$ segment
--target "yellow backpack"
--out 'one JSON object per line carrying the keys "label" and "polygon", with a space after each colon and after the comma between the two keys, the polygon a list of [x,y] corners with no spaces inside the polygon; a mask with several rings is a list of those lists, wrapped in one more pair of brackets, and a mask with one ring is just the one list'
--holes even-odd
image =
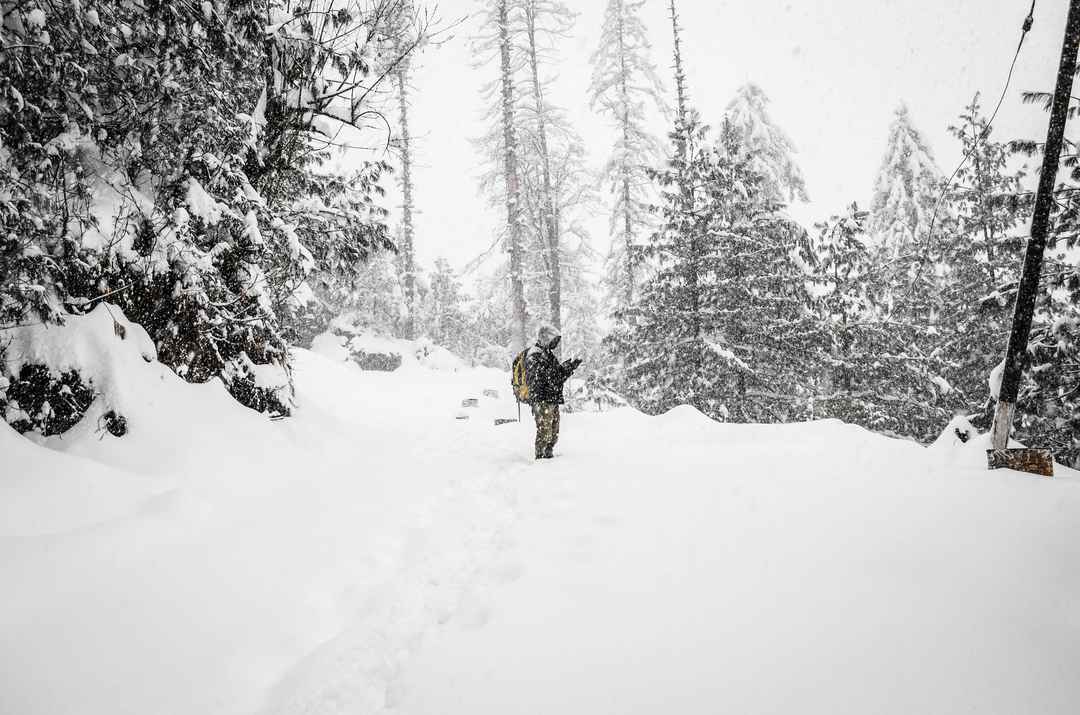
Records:
{"label": "yellow backpack", "polygon": [[528,350],[524,350],[517,355],[514,360],[512,366],[512,387],[515,397],[518,402],[529,404],[531,400],[527,378],[526,369],[526,361]]}

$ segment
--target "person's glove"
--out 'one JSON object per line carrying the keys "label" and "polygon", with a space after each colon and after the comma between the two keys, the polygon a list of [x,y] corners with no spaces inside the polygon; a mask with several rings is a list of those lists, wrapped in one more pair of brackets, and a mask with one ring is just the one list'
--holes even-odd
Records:
{"label": "person's glove", "polygon": [[574,372],[583,362],[582,358],[577,358],[573,359],[567,360],[564,364],[565,369],[569,372]]}

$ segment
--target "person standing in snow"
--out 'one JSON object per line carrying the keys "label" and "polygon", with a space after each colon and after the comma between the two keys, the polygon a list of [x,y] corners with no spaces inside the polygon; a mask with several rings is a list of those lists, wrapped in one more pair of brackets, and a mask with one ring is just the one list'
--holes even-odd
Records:
{"label": "person standing in snow", "polygon": [[565,383],[582,362],[581,358],[567,360],[560,363],[554,351],[561,341],[561,335],[556,328],[546,325],[540,328],[536,344],[528,350],[526,357],[526,373],[532,411],[536,425],[535,452],[536,459],[549,459],[553,457],[553,448],[559,437],[560,419],[560,407],[564,402],[563,389]]}

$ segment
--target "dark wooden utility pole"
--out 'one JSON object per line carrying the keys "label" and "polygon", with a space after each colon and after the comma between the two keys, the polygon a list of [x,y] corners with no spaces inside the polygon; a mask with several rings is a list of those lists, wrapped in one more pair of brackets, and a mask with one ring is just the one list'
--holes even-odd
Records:
{"label": "dark wooden utility pole", "polygon": [[[1050,119],[1032,220],[1030,239],[1026,249],[1022,275],[1019,283],[1012,328],[1006,353],[992,435],[993,451],[1006,450],[1008,444],[1022,373],[1025,366],[1027,349],[1049,227],[1049,219],[1077,60],[1077,53],[1080,42],[1080,0],[1070,0],[1062,51],[1056,85],[1050,112]],[[993,453],[990,460],[991,466],[996,466]]]}

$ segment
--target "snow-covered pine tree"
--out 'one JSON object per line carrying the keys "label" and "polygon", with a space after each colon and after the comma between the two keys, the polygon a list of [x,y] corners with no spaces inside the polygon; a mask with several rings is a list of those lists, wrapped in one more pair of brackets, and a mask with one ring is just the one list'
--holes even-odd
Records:
{"label": "snow-covered pine tree", "polygon": [[602,311],[598,277],[601,261],[591,243],[587,220],[598,205],[594,187],[594,176],[571,163],[559,162],[555,165],[560,169],[554,173],[556,193],[562,199],[559,220],[560,229],[563,319],[563,342],[566,355],[583,358],[586,363],[580,372],[579,378],[597,367],[602,332],[599,321]]}
{"label": "snow-covered pine tree", "polygon": [[949,132],[960,141],[962,153],[968,159],[957,172],[950,193],[950,215],[946,237],[943,241],[943,307],[940,323],[941,345],[937,352],[947,363],[945,378],[959,391],[968,410],[980,416],[973,421],[978,426],[988,429],[992,418],[992,402],[988,387],[988,376],[1003,357],[1011,326],[1016,284],[1022,259],[1023,240],[1016,231],[1027,202],[1021,201],[1021,175],[1008,167],[1011,154],[1006,144],[994,141],[987,120],[980,115],[977,94]]}
{"label": "snow-covered pine tree", "polygon": [[353,325],[377,335],[390,336],[401,334],[401,326],[406,319],[407,309],[403,287],[396,256],[385,251],[374,255],[359,268],[348,300],[339,312],[348,315]]}
{"label": "snow-covered pine tree", "polygon": [[879,309],[884,343],[874,347],[879,354],[879,388],[882,398],[907,409],[898,433],[924,440],[933,439],[963,401],[947,378],[948,367],[938,348],[942,342],[941,318],[944,298],[944,228],[950,217],[948,201],[941,190],[944,183],[926,141],[913,124],[907,106],[900,105],[890,128],[886,152],[875,182],[869,227],[876,264],[871,277]]}
{"label": "snow-covered pine tree", "polygon": [[895,326],[887,318],[889,305],[877,288],[875,275],[879,267],[867,228],[868,214],[852,204],[846,212],[817,225],[817,237],[814,243],[813,290],[821,322],[818,334],[824,339],[824,369],[818,380],[818,391],[814,399],[814,416],[833,417],[886,434],[911,436],[911,424],[926,422],[922,406],[936,397],[933,386],[909,372]]}
{"label": "snow-covered pine tree", "polygon": [[949,418],[963,406],[960,392],[951,386],[947,362],[935,348],[937,335],[926,336],[927,344],[912,341],[912,327],[896,318],[892,301],[879,287],[880,262],[867,228],[867,215],[853,204],[847,212],[818,225],[818,236],[814,244],[813,287],[820,323],[817,333],[824,339],[824,368],[817,380],[814,416],[833,417],[882,433],[927,441],[936,437]]}
{"label": "snow-covered pine tree", "polygon": [[[506,200],[508,161],[512,160],[515,174],[515,192],[517,268],[513,251],[509,263],[496,269],[511,285],[508,296],[500,288],[491,295],[512,316],[519,314],[512,304],[519,286],[510,277],[517,275],[528,314],[525,330],[515,316],[515,332],[523,331],[527,345],[535,322],[562,323],[564,302],[578,302],[580,297],[567,296],[566,272],[578,270],[567,261],[589,253],[578,250],[578,242],[588,240],[582,219],[595,203],[594,179],[585,165],[584,145],[562,112],[549,98],[551,67],[555,59],[555,43],[566,36],[574,17],[564,4],[542,0],[517,0],[507,5],[507,25],[498,25],[498,12],[487,18],[496,25],[492,32],[479,38],[479,49],[502,54],[504,34],[508,73],[487,86],[489,130],[477,143],[485,158],[486,171],[482,177],[482,188],[496,204]],[[507,151],[507,136],[513,137],[512,151]],[[511,226],[500,239],[505,245]]]}
{"label": "snow-covered pine tree", "polygon": [[615,129],[616,139],[603,174],[613,196],[610,224],[611,247],[607,261],[607,281],[614,307],[626,307],[632,300],[638,279],[638,254],[644,238],[651,228],[651,216],[645,207],[651,197],[652,184],[646,170],[659,165],[662,155],[660,144],[647,127],[649,111],[668,112],[662,84],[649,54],[651,49],[640,13],[645,0],[609,0],[605,11],[599,44],[591,59],[593,70],[589,92],[590,106],[610,119]]}
{"label": "snow-covered pine tree", "polygon": [[[593,290],[579,279],[583,275],[593,273],[596,256],[591,247],[588,222],[598,206],[594,175],[585,164],[585,153],[575,134],[569,131],[552,135],[553,141],[549,143],[550,186],[554,213],[553,227],[556,232],[557,250],[553,251],[546,240],[546,229],[543,175],[536,155],[527,153],[523,162],[523,192],[525,231],[528,240],[526,258],[527,274],[527,288],[530,304],[535,306],[534,317],[539,321],[556,324],[554,308],[557,304],[562,314],[557,324],[562,329],[568,311],[574,311],[583,302],[592,305],[592,297],[584,298],[580,293]],[[553,274],[557,274],[558,303],[551,302]],[[573,348],[571,342],[564,337],[564,344]]]}
{"label": "snow-covered pine tree", "polygon": [[[361,131],[371,108],[368,95],[380,77],[369,77],[373,44],[357,27],[371,23],[396,0],[339,3],[332,14],[314,0],[285,7],[276,0],[264,0],[239,6],[204,4],[61,3],[45,11],[20,6],[4,7],[4,37],[13,43],[0,57],[5,102],[0,110],[0,176],[5,230],[20,237],[5,243],[0,264],[4,316],[15,321],[55,320],[107,298],[148,331],[156,345],[159,359],[189,381],[205,381],[217,375],[241,402],[256,409],[286,414],[291,390],[283,319],[310,298],[309,281],[316,273],[331,279],[338,258],[363,260],[374,247],[390,245],[374,201],[380,166],[367,167],[354,178],[327,169],[335,126]],[[336,200],[326,187],[340,187]]]}
{"label": "snow-covered pine tree", "polygon": [[[259,409],[287,410],[288,395],[252,384],[250,364],[285,364],[285,348],[272,307],[272,292],[266,273],[269,218],[251,197],[258,195],[242,170],[251,127],[237,116],[256,106],[263,75],[258,68],[263,38],[250,24],[252,8],[214,14],[200,8],[103,3],[93,8],[61,3],[52,12],[5,6],[5,31],[16,46],[2,56],[8,96],[19,98],[3,114],[5,174],[14,206],[36,227],[23,238],[34,246],[33,254],[51,257],[57,268],[56,280],[39,286],[51,306],[30,317],[62,317],[106,295],[152,334],[161,360],[189,380],[202,381],[218,374],[241,401]],[[229,203],[220,201],[206,189],[209,164],[220,186],[229,191]],[[207,65],[201,49],[216,44],[224,61]],[[77,74],[62,78],[60,67],[79,66]],[[288,374],[283,372],[279,386],[288,386]]]}
{"label": "snow-covered pine tree", "polygon": [[735,137],[727,132],[723,151],[708,143],[706,131],[691,111],[671,139],[682,148],[656,177],[662,189],[662,224],[646,251],[658,261],[656,274],[643,284],[639,300],[621,312],[608,344],[622,360],[623,392],[633,405],[652,413],[687,403],[715,418],[743,422],[786,421],[806,415],[811,395],[808,382],[816,337],[804,265],[812,259],[805,231],[777,213],[780,208],[768,198],[767,180],[734,152]]}
{"label": "snow-covered pine tree", "polygon": [[492,78],[483,88],[482,95],[487,103],[486,118],[489,130],[476,143],[486,159],[487,169],[481,178],[481,190],[488,194],[494,204],[503,204],[506,209],[507,221],[498,242],[508,254],[508,266],[503,273],[508,285],[510,338],[508,342],[514,351],[529,345],[528,331],[529,311],[525,293],[525,261],[526,241],[523,230],[520,155],[519,149],[520,97],[517,76],[526,62],[519,48],[520,35],[523,31],[523,13],[519,0],[482,0],[480,13],[481,31],[473,43],[477,68],[498,67],[498,76]]}
{"label": "snow-covered pine tree", "polygon": [[569,146],[568,153],[581,154],[573,149],[580,141],[556,108],[546,97],[550,88],[550,79],[542,76],[542,65],[552,64],[554,42],[567,35],[576,17],[565,4],[557,0],[521,0],[525,25],[523,50],[527,61],[527,99],[524,115],[526,129],[522,148],[526,163],[524,173],[536,174],[530,194],[534,198],[534,239],[545,255],[548,314],[548,322],[561,330],[562,320],[562,278],[561,241],[557,203],[552,176],[552,153],[559,150],[552,146],[552,131],[562,133],[561,142]]}
{"label": "snow-covered pine tree", "polygon": [[781,203],[797,200],[808,201],[804,177],[793,156],[795,148],[789,136],[773,122],[767,111],[768,98],[760,87],[751,82],[740,88],[725,110],[724,121],[728,124],[736,139],[736,150],[748,158],[754,171],[766,178],[771,200]]}
{"label": "snow-covered pine tree", "polygon": [[430,273],[427,297],[424,308],[425,330],[426,335],[437,344],[447,348],[462,356],[467,355],[468,338],[467,334],[469,320],[465,313],[465,299],[459,277],[445,258],[441,257],[435,260],[434,268]]}
{"label": "snow-covered pine tree", "polygon": [[817,236],[814,244],[815,264],[814,277],[816,301],[822,323],[821,334],[824,339],[825,365],[815,402],[815,416],[830,416],[883,431],[883,421],[875,420],[877,409],[876,393],[867,368],[868,332],[875,323],[875,310],[872,285],[868,278],[872,271],[872,258],[866,228],[868,214],[853,203],[844,214],[836,215],[816,226]]}
{"label": "snow-covered pine tree", "polygon": [[906,104],[901,104],[897,109],[889,131],[886,151],[877,174],[870,210],[870,233],[875,240],[881,243],[886,259],[891,260],[901,255],[910,254],[918,243],[926,241],[935,206],[941,189],[942,177],[926,141],[914,125]]}

